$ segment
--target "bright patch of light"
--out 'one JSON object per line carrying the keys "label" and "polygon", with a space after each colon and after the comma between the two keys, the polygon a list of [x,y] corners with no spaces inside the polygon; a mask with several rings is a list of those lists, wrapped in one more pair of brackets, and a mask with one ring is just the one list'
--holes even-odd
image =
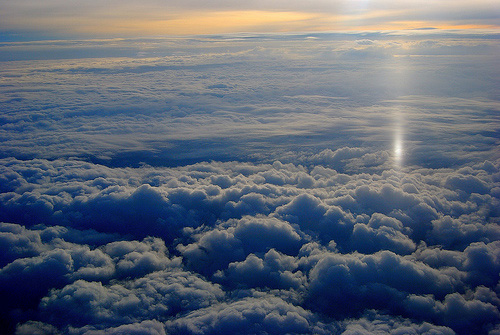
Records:
{"label": "bright patch of light", "polygon": [[394,155],[395,161],[397,166],[400,167],[402,162],[404,148],[403,150],[403,142],[401,136],[399,135],[401,134],[397,135],[394,141]]}
{"label": "bright patch of light", "polygon": [[402,119],[402,115],[399,113],[394,116],[395,120],[394,134],[393,143],[393,153],[395,165],[394,167],[398,169],[402,167],[403,160],[405,148],[404,147],[403,130],[404,128]]}

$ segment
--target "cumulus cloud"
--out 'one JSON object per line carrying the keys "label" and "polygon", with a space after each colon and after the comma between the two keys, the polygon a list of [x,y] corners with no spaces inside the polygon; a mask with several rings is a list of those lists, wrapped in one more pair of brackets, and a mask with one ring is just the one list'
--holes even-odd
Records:
{"label": "cumulus cloud", "polygon": [[419,324],[414,323],[408,320],[400,319],[393,319],[385,315],[379,315],[369,312],[366,315],[359,319],[346,321],[344,325],[345,329],[342,333],[343,335],[364,334],[435,334],[450,335],[456,333],[451,329],[444,326],[436,326],[426,322]]}
{"label": "cumulus cloud", "polygon": [[156,335],[164,335],[166,334],[164,326],[161,322],[148,320],[138,323],[122,325],[117,327],[108,328],[103,330],[94,330],[90,327],[83,327],[83,329],[73,330],[76,333],[89,334],[87,335],[98,334],[117,334],[115,335],[124,334],[134,334],[141,335],[139,334]]}
{"label": "cumulus cloud", "polygon": [[315,318],[312,313],[300,307],[291,304],[278,297],[264,294],[258,294],[254,297],[247,297],[235,302],[218,305],[202,310],[191,313],[166,325],[175,334],[181,334],[185,333],[190,334],[219,334],[242,333],[258,333],[283,334],[292,332],[298,334],[310,333],[316,330],[315,323]]}
{"label": "cumulus cloud", "polygon": [[216,280],[221,280],[226,285],[231,286],[254,287],[264,287],[272,289],[279,288],[300,290],[304,289],[307,279],[303,272],[298,269],[298,261],[293,257],[282,254],[273,249],[271,249],[260,258],[254,254],[249,254],[245,260],[240,262],[233,262],[229,264],[226,271],[217,273],[214,276]]}
{"label": "cumulus cloud", "polygon": [[42,300],[40,305],[41,313],[47,319],[58,325],[84,326],[90,324],[109,326],[132,323],[150,319],[164,319],[168,316],[195,309],[199,309],[212,304],[223,297],[224,293],[218,286],[205,281],[196,275],[180,271],[163,271],[152,273],[141,278],[123,283],[119,282],[113,282],[106,286],[99,282],[93,282],[78,280],[57,291],[53,291]]}
{"label": "cumulus cloud", "polygon": [[[23,187],[14,187],[1,205],[13,212],[12,199],[21,199],[24,192],[35,193],[55,205],[49,212],[31,212],[31,218],[45,225],[2,223],[3,267],[0,271],[3,296],[10,297],[3,306],[7,319],[24,320],[28,314],[12,314],[14,308],[22,311],[38,307],[37,318],[19,327],[19,333],[40,321],[63,330],[69,327],[82,330],[88,324],[94,327],[84,330],[117,329],[121,326],[155,328],[143,322],[153,319],[177,331],[200,332],[197,327],[183,323],[211,304],[231,304],[239,302],[238,294],[253,289],[286,292],[296,297],[286,303],[301,308],[331,327],[341,327],[340,323],[330,324],[323,317],[355,318],[368,310],[379,310],[410,318],[463,333],[473,330],[490,331],[498,318],[498,299],[495,292],[500,270],[495,190],[490,186],[481,194],[468,187],[468,179],[458,177],[465,185],[448,185],[446,177],[473,175],[487,185],[492,185],[497,163],[482,164],[461,171],[418,169],[397,178],[393,172],[381,174],[341,174],[334,170],[318,166],[310,170],[289,164],[209,163],[173,168],[111,169],[96,165],[113,184],[81,167],[81,162],[65,163],[65,169],[55,169],[62,162],[36,160],[33,166],[43,165],[57,183],[46,183],[40,170],[36,178],[18,178]],[[87,220],[76,214],[75,207],[81,213],[97,214],[104,211],[115,213],[111,227],[89,221],[93,230],[79,231]],[[58,188],[66,190],[77,182],[88,194],[84,196],[53,192]],[[11,160],[8,167],[20,175],[26,168],[26,162]],[[188,214],[183,228],[174,212]],[[254,199],[260,199],[252,210],[234,205],[240,203],[255,204]],[[30,203],[16,202],[17,210],[31,207]],[[151,211],[144,215],[137,211],[151,204]],[[306,176],[313,186],[304,188],[301,182]],[[151,237],[143,238],[139,227],[145,229]],[[345,325],[345,332],[362,326]],[[50,225],[66,221],[67,227]],[[129,226],[141,217],[136,229]],[[264,318],[251,327],[261,327]],[[309,323],[304,333],[313,331]],[[123,235],[109,235],[112,230]]]}

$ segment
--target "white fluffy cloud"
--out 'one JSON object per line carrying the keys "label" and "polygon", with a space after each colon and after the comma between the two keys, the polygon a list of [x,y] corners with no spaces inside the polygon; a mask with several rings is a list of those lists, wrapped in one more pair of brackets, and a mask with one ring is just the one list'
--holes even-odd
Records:
{"label": "white fluffy cloud", "polygon": [[264,294],[256,294],[255,297],[246,297],[234,302],[213,306],[206,309],[193,312],[166,325],[175,334],[219,334],[242,333],[258,333],[281,334],[292,333],[301,334],[310,333],[315,331],[315,318],[312,313],[302,308],[289,303],[278,297]]}
{"label": "white fluffy cloud", "polygon": [[[381,310],[451,328],[460,333],[476,329],[488,330],[498,317],[499,301],[495,293],[500,265],[498,238],[496,179],[498,163],[485,163],[463,170],[417,169],[402,176],[393,171],[382,174],[340,174],[334,170],[318,166],[311,170],[289,164],[207,163],[175,168],[157,168],[151,167],[112,169],[96,165],[84,170],[80,161],[65,161],[63,169],[56,169],[63,162],[38,160],[30,162],[4,161],[18,181],[2,197],[3,216],[19,224],[3,223],[0,241],[4,254],[0,278],[4,295],[26,296],[23,302],[13,298],[3,309],[34,307],[41,300],[38,320],[60,327],[80,327],[91,324],[98,329],[129,324],[133,328],[153,319],[165,322],[167,329],[199,329],[185,323],[210,303],[228,303],[236,292],[254,289],[288,292],[300,296],[287,303],[316,315],[351,317],[370,309]],[[44,201],[43,211],[25,193]],[[218,321],[211,320],[210,332],[220,331]],[[175,317],[188,311],[195,313],[187,319]],[[309,321],[304,323],[303,333],[313,331]],[[115,242],[111,231],[122,233],[120,240]],[[250,327],[264,326],[263,318]],[[94,229],[80,232],[71,227]],[[51,226],[59,221],[68,227]],[[68,193],[71,188],[87,192]],[[455,309],[464,317],[454,317]],[[75,304],[79,305],[77,314],[73,314]],[[197,276],[195,272],[205,275],[207,280]],[[20,330],[33,326],[27,322]],[[311,180],[304,188],[303,179]],[[481,313],[469,312],[478,307]],[[152,236],[140,240],[146,233]],[[87,299],[83,306],[81,296]]]}

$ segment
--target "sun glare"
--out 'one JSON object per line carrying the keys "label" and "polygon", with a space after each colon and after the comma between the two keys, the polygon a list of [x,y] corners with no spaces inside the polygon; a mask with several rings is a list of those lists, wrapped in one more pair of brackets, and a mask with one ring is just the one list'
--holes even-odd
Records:
{"label": "sun glare", "polygon": [[399,124],[396,128],[393,145],[393,152],[396,168],[401,168],[402,164],[403,157],[404,151],[403,141],[402,134],[402,130],[400,125]]}

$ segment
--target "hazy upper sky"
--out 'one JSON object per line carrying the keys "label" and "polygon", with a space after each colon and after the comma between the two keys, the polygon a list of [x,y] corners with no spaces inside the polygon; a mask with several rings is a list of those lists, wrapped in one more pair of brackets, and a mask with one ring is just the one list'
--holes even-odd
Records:
{"label": "hazy upper sky", "polygon": [[239,1],[221,0],[208,2],[199,0],[175,1],[146,0],[142,1],[122,0],[100,0],[78,1],[52,0],[41,1],[21,0],[14,1],[0,0],[1,19],[0,24],[0,33],[13,39],[82,37],[87,38],[162,35],[208,34],[219,33],[252,32],[326,31],[333,30],[369,30],[439,28],[499,28],[500,4],[495,0],[479,0],[475,1],[457,0],[404,0],[400,1],[378,0],[352,0],[272,1]]}

